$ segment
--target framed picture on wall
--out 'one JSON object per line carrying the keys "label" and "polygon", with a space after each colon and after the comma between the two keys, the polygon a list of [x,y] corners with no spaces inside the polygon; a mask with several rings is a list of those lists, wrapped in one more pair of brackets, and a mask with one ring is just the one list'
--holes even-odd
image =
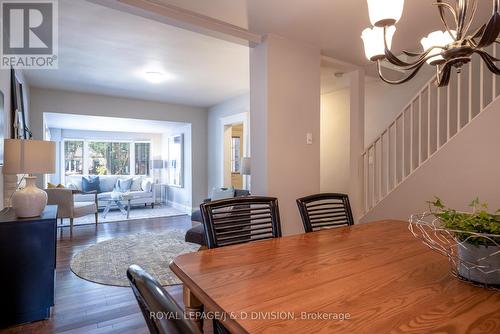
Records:
{"label": "framed picture on wall", "polygon": [[167,171],[168,177],[168,185],[176,187],[184,187],[184,172],[183,168],[184,164],[183,156],[184,146],[184,140],[183,133],[179,135],[173,136],[168,138],[168,167]]}
{"label": "framed picture on wall", "polygon": [[4,133],[5,105],[5,100],[4,95],[2,91],[0,91],[0,166],[3,166],[4,160],[4,151],[3,153],[4,147]]}
{"label": "framed picture on wall", "polygon": [[30,139],[32,136],[30,131],[27,125],[25,111],[23,86],[16,76],[15,70],[11,68],[11,96],[12,100],[11,123],[11,138],[18,139]]}
{"label": "framed picture on wall", "polygon": [[10,122],[11,126],[10,136],[13,140],[18,138],[17,124],[18,114],[18,101],[19,103],[17,89],[18,89],[16,75],[15,76],[15,71],[12,67],[10,72],[11,90],[11,105]]}
{"label": "framed picture on wall", "polygon": [[23,85],[20,83],[18,83],[19,100],[18,119],[18,133],[19,133],[18,137],[22,139],[30,139],[30,137],[28,134],[28,130],[26,122],[25,110],[24,103],[24,98]]}

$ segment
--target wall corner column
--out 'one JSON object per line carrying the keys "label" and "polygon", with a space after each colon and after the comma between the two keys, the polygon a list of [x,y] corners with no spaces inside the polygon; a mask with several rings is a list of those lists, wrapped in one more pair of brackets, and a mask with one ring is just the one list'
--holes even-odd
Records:
{"label": "wall corner column", "polygon": [[[267,35],[262,43],[251,49],[250,54],[250,99],[252,170],[252,194],[257,195],[265,195],[277,197],[279,201],[282,230],[284,235],[303,233],[303,229],[296,203],[296,198],[320,192],[320,73],[321,55],[318,47],[291,40],[275,35]],[[312,141],[307,142],[308,134]]]}
{"label": "wall corner column", "polygon": [[363,69],[359,69],[349,73],[350,81],[350,168],[349,192],[351,205],[355,222],[358,222],[363,212],[364,200],[363,195],[364,191],[363,186],[363,165],[362,154],[364,151],[365,129],[365,74]]}

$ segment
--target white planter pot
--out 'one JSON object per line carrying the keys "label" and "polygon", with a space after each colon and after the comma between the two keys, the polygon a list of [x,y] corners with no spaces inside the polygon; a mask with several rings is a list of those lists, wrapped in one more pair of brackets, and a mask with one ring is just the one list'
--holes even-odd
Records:
{"label": "white planter pot", "polygon": [[471,244],[465,243],[462,245],[458,245],[457,255],[459,259],[458,270],[459,275],[469,280],[483,284],[494,285],[500,285],[500,253],[493,256],[489,256],[492,254],[500,251],[500,247],[494,246],[488,246],[488,247],[481,245],[477,246]]}

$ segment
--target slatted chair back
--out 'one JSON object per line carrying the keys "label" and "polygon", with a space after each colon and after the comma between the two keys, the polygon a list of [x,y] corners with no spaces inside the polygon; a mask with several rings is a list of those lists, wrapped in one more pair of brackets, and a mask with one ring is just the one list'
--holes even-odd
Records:
{"label": "slatted chair back", "polygon": [[321,229],[338,227],[343,226],[349,226],[354,224],[353,218],[348,196],[346,194],[330,193],[325,193],[321,194],[316,194],[297,199],[297,203],[305,230],[307,233],[316,231]]}
{"label": "slatted chair back", "polygon": [[281,237],[281,229],[278,202],[277,198],[256,196],[246,196],[242,197],[218,200],[201,204],[200,208],[205,229],[207,244],[208,248],[214,248],[260,240]]}

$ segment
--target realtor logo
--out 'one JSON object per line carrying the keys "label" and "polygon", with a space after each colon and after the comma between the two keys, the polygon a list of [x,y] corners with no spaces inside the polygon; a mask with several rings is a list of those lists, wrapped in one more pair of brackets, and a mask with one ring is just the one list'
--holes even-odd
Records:
{"label": "realtor logo", "polygon": [[57,24],[57,0],[38,0],[24,1],[0,0],[2,21],[1,28],[2,31],[1,36],[1,68],[19,68],[23,69],[46,68],[57,68],[58,35]]}

